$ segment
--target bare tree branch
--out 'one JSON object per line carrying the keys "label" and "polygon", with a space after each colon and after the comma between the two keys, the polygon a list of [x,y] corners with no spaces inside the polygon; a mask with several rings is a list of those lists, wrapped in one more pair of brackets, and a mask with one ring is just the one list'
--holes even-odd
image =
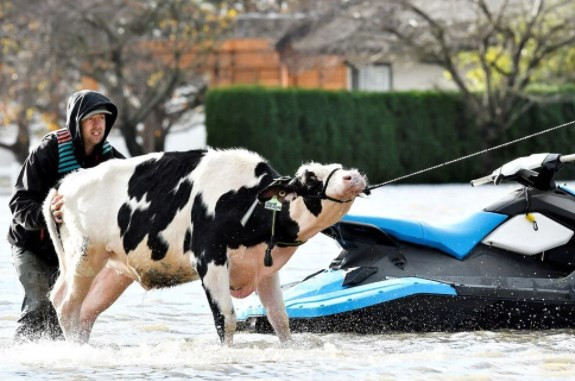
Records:
{"label": "bare tree branch", "polygon": [[[379,18],[386,21],[375,25],[375,29],[367,29],[374,19],[364,20],[362,32],[365,37],[370,30],[374,38],[383,34],[389,36],[388,45],[380,54],[375,53],[371,55],[386,57],[389,51],[397,55],[405,54],[428,63],[436,64],[447,72],[460,93],[486,139],[485,146],[491,145],[538,101],[529,95],[529,87],[550,61],[572,50],[571,46],[575,43],[575,28],[572,21],[575,14],[575,5],[566,0],[536,0],[527,2],[518,0],[481,0],[455,1],[393,0],[385,3],[388,7],[382,7],[380,12],[390,16]],[[330,50],[346,54],[340,47],[346,45],[340,40],[331,39],[329,35],[313,36],[320,31],[312,26],[294,38],[304,46],[306,38],[312,38],[316,41],[326,40],[317,50],[324,52]],[[373,9],[377,5],[367,0],[357,0],[351,9]],[[335,12],[330,21],[336,23],[338,17],[344,20],[345,11],[342,16]],[[478,78],[482,81],[482,88],[476,86]],[[548,74],[558,75],[547,70]]]}

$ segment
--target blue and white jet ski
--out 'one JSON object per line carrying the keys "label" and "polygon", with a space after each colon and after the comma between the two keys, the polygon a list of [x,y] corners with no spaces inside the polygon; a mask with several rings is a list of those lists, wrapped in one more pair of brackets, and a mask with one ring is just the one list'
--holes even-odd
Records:
{"label": "blue and white jet ski", "polygon": [[[575,161],[575,155],[535,154],[510,161],[486,177],[471,181],[473,186],[514,181],[523,186],[499,201],[455,224],[447,226],[435,226],[413,221],[350,215],[324,232],[340,244],[342,251],[325,270],[310,275],[303,280],[284,288],[284,299],[292,330],[296,332],[347,332],[370,333],[389,331],[407,332],[512,329],[539,329],[575,327],[575,190],[554,184],[554,176],[565,164]],[[239,329],[272,332],[264,308],[257,303],[237,312]]]}

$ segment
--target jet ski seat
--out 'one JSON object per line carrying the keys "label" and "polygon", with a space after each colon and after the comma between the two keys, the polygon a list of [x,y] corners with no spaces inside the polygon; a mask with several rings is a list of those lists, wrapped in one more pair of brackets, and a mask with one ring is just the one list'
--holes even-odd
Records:
{"label": "jet ski seat", "polygon": [[367,224],[375,226],[391,236],[403,241],[435,248],[453,256],[458,259],[464,259],[469,252],[486,236],[496,227],[507,219],[506,215],[483,211],[472,215],[464,220],[457,223],[444,226],[432,226],[424,222],[368,216],[348,215],[344,216],[343,221]]}

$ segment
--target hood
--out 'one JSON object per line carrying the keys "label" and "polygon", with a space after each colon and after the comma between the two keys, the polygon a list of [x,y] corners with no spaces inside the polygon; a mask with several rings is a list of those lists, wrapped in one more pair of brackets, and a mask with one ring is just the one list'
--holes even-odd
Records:
{"label": "hood", "polygon": [[109,98],[98,92],[90,90],[84,90],[75,93],[70,96],[67,107],[66,123],[66,127],[71,135],[73,140],[74,148],[77,154],[81,156],[85,155],[84,147],[81,132],[80,122],[84,116],[97,109],[107,109],[111,114],[106,114],[106,128],[104,136],[101,143],[96,148],[95,152],[99,152],[117,118],[118,111],[116,106]]}

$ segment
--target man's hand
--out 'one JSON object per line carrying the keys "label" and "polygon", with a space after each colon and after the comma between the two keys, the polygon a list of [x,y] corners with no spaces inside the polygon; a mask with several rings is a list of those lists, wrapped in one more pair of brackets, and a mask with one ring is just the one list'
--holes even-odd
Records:
{"label": "man's hand", "polygon": [[63,213],[61,209],[64,203],[63,196],[57,192],[56,193],[51,203],[51,212],[54,219],[56,223],[61,224],[63,221]]}

